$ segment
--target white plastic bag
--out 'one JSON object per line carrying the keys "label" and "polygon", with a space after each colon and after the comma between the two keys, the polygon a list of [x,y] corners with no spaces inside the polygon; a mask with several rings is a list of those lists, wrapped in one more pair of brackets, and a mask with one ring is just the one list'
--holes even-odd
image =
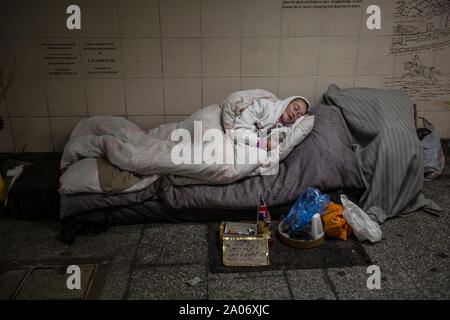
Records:
{"label": "white plastic bag", "polygon": [[355,204],[349,200],[346,195],[341,195],[341,202],[344,207],[343,216],[352,228],[355,235],[359,241],[368,240],[372,242],[376,242],[381,240],[382,234],[381,230],[379,226],[375,221],[371,220],[369,216],[360,208]]}
{"label": "white plastic bag", "polygon": [[424,167],[425,181],[430,181],[431,179],[427,177],[433,177],[433,175],[429,175],[429,173],[435,173],[434,178],[442,173],[445,163],[445,157],[443,153],[441,145],[440,138],[437,131],[433,125],[429,121],[424,118],[418,117],[423,120],[423,128],[427,129],[431,132],[424,136],[421,140],[422,144],[424,148]]}

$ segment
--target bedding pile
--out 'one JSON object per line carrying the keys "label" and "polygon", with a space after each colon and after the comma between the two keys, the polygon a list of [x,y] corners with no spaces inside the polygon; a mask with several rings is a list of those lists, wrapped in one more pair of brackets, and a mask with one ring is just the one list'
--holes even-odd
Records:
{"label": "bedding pile", "polygon": [[[283,160],[312,130],[314,123],[314,117],[302,117],[291,126],[286,139],[282,141],[276,149],[268,151],[259,148],[247,140],[255,140],[251,133],[247,136],[233,129],[234,122],[238,121],[239,116],[247,107],[256,105],[268,116],[279,116],[294,97],[279,101],[271,92],[257,89],[237,92],[232,94],[221,104],[212,105],[198,111],[183,121],[176,123],[166,124],[146,132],[131,122],[121,117],[98,116],[83,120],[75,127],[64,150],[61,161],[61,169],[65,170],[60,180],[61,184],[60,193],[71,194],[86,192],[104,192],[127,193],[145,189],[161,176],[170,176],[170,180],[176,185],[199,184],[229,184],[242,178],[264,174],[271,174],[270,170],[277,169],[279,161]],[[115,170],[108,166],[108,162],[119,169]],[[108,181],[108,177],[114,177],[114,181]],[[106,163],[98,159],[108,159]],[[120,174],[121,170],[129,172]]]}
{"label": "bedding pile", "polygon": [[[323,104],[311,108],[310,112],[314,119],[314,126],[310,134],[289,153],[279,165],[278,173],[274,175],[259,175],[243,178],[227,185],[199,184],[179,184],[180,179],[186,178],[173,176],[162,176],[148,187],[132,192],[110,194],[97,192],[66,194],[61,194],[61,218],[83,216],[87,219],[95,215],[110,218],[121,223],[131,223],[168,220],[187,221],[215,221],[222,219],[250,219],[244,215],[250,213],[252,218],[258,199],[258,189],[263,190],[264,199],[271,209],[271,214],[274,218],[275,208],[292,204],[305,189],[311,186],[323,191],[350,190],[359,190],[364,187],[360,174],[360,170],[342,119],[338,112],[329,106]],[[282,213],[284,214],[290,209],[287,207]]]}
{"label": "bedding pile", "polygon": [[[341,89],[332,84],[325,94],[323,102],[309,110],[312,115],[293,125],[292,132],[279,147],[279,166],[276,174],[266,175],[261,172],[270,162],[270,158],[251,165],[184,165],[174,166],[169,157],[170,149],[176,144],[169,139],[174,129],[183,128],[194,134],[195,120],[203,120],[204,128],[218,129],[227,142],[247,151],[261,152],[247,145],[235,143],[236,135],[230,134],[236,119],[244,109],[262,98],[278,105],[279,111],[288,100],[278,100],[272,93],[262,90],[255,90],[232,93],[223,103],[204,108],[182,122],[163,125],[146,133],[137,126],[124,119],[115,117],[95,117],[80,122],[74,130],[64,151],[60,167],[65,171],[60,180],[61,205],[60,214],[66,240],[71,241],[74,235],[92,225],[104,226],[162,221],[216,221],[226,219],[247,219],[254,214],[257,191],[262,189],[264,198],[271,208],[271,213],[285,214],[301,193],[310,186],[335,196],[353,193],[355,201],[372,219],[382,223],[388,218],[422,209],[435,214],[442,209],[422,195],[423,177],[423,148],[415,133],[412,103],[403,91],[365,88]],[[202,147],[209,147],[207,141]]]}
{"label": "bedding pile", "polygon": [[[61,166],[65,171],[61,178],[61,218],[102,209],[143,204],[147,201],[158,201],[172,209],[241,209],[254,207],[256,190],[263,190],[264,198],[272,207],[294,202],[307,187],[313,187],[325,192],[336,190],[362,190],[358,205],[375,220],[381,223],[388,218],[422,209],[434,213],[442,209],[422,195],[423,179],[423,148],[415,132],[412,103],[403,90],[392,90],[363,88],[341,89],[332,84],[324,95],[324,103],[310,109],[312,117],[304,118],[293,126],[291,133],[278,149],[280,162],[277,173],[270,175],[260,174],[271,159],[251,164],[205,164],[175,165],[170,158],[170,150],[176,144],[169,138],[176,128],[184,128],[194,135],[194,122],[201,119],[205,129],[217,129],[228,143],[247,152],[259,152],[263,150],[235,141],[236,137],[229,133],[236,119],[245,108],[254,103],[260,103],[260,98],[277,103],[279,109],[291,100],[278,100],[272,93],[262,90],[252,90],[233,93],[221,104],[211,106],[198,111],[182,122],[163,125],[146,133],[137,126],[124,119],[115,117],[94,117],[80,122],[74,130],[63,154]],[[127,175],[118,177],[112,181],[107,179],[114,172]],[[209,148],[207,140],[201,147]]]}
{"label": "bedding pile", "polygon": [[430,200],[425,198],[422,192],[424,178],[423,161],[423,147],[416,134],[412,102],[403,90],[394,90],[367,88],[357,88],[341,89],[332,83],[324,95],[324,101],[339,108],[347,126],[362,174],[362,178],[365,185],[365,191],[359,202],[360,207],[380,223],[382,223],[388,218],[422,209],[431,213],[435,213],[443,210]]}

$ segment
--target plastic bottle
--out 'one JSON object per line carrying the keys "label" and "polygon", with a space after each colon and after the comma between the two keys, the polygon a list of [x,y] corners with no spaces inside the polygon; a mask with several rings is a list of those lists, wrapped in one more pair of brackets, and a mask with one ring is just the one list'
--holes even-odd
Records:
{"label": "plastic bottle", "polygon": [[320,214],[316,213],[312,218],[311,223],[311,238],[314,240],[318,239],[324,236],[324,232],[321,220]]}

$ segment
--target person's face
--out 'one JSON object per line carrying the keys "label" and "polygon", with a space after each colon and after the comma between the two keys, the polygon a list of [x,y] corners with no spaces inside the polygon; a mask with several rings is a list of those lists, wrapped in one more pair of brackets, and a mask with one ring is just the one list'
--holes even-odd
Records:
{"label": "person's face", "polygon": [[282,115],[282,120],[287,123],[293,123],[299,118],[306,115],[306,113],[307,107],[305,102],[301,99],[294,99],[294,100],[290,102],[288,106],[285,110]]}

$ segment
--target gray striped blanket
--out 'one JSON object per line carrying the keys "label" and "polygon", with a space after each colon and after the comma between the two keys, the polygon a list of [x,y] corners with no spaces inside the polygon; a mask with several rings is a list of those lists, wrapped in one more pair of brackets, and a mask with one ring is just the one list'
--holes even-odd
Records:
{"label": "gray striped blanket", "polygon": [[360,167],[362,176],[366,189],[358,204],[367,213],[381,224],[388,218],[422,209],[431,213],[443,210],[430,200],[425,198],[422,192],[424,177],[423,166],[424,162],[422,145],[416,134],[413,111],[413,103],[403,90],[397,90],[366,88],[357,88],[341,89],[332,83],[324,95],[324,101],[339,108],[348,128],[349,133]]}

